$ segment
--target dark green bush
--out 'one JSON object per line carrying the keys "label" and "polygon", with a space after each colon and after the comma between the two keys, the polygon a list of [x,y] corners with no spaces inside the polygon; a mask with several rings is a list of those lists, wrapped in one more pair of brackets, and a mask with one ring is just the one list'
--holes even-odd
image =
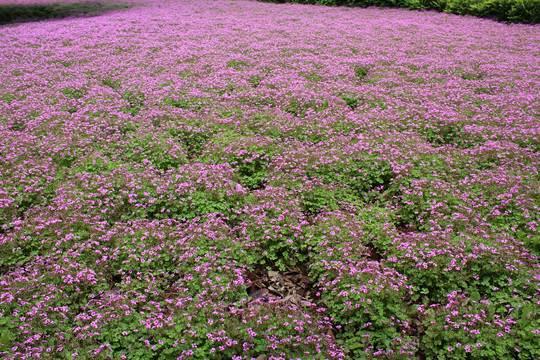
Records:
{"label": "dark green bush", "polygon": [[517,23],[536,24],[540,22],[540,0],[262,0],[267,2],[280,3],[315,4],[331,6],[350,6],[367,7],[371,6],[386,7],[399,7],[418,10],[422,9],[443,11],[447,13],[462,15],[470,15]]}
{"label": "dark green bush", "polygon": [[50,19],[57,19],[76,16],[94,16],[116,9],[128,7],[127,5],[119,4],[109,4],[97,1],[82,1],[66,4],[61,3],[51,4],[10,4],[0,5],[0,25],[18,22],[36,21]]}

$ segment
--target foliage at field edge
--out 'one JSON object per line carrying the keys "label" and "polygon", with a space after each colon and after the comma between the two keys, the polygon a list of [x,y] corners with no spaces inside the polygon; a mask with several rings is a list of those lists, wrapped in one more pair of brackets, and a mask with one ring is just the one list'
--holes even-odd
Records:
{"label": "foliage at field edge", "polygon": [[267,4],[253,1],[139,1],[128,9],[88,18],[46,20],[0,26],[0,356],[7,359],[255,359],[262,355],[269,359],[473,359],[534,360],[540,357],[540,142],[539,73],[540,33],[535,26],[507,24],[434,12]]}
{"label": "foliage at field edge", "polygon": [[394,7],[405,8],[413,10],[435,10],[452,14],[463,15],[471,15],[479,17],[494,19],[501,21],[517,23],[534,24],[540,23],[540,0],[261,0],[266,2],[281,3],[314,4],[333,6],[350,6],[367,7],[371,6],[384,7]]}
{"label": "foliage at field edge", "polygon": [[100,15],[113,10],[117,10],[126,8],[130,5],[114,2],[106,2],[90,0],[85,0],[75,1],[70,1],[58,2],[50,1],[42,2],[34,1],[30,3],[0,3],[0,25],[2,25],[19,22],[25,22],[52,19],[58,19],[72,17],[83,17]]}

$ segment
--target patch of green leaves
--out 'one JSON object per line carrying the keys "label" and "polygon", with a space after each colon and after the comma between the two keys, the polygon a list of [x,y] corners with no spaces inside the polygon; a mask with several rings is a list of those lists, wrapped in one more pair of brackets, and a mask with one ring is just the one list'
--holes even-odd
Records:
{"label": "patch of green leaves", "polygon": [[180,152],[174,151],[172,144],[168,143],[166,138],[159,138],[155,139],[150,135],[142,137],[135,137],[130,140],[123,149],[124,159],[128,162],[133,162],[144,166],[145,160],[151,162],[155,169],[166,171],[177,167],[187,162],[184,154]]}
{"label": "patch of green leaves", "polygon": [[241,185],[252,190],[263,188],[266,182],[266,179],[268,175],[268,166],[272,159],[272,155],[261,150],[259,151],[254,151],[232,156],[229,161],[230,165],[235,169],[235,172],[239,178]]}
{"label": "patch of green leaves", "polygon": [[226,63],[227,67],[230,67],[234,68],[238,70],[241,68],[249,65],[249,62],[248,62],[244,60],[234,59],[235,60],[230,60]]}
{"label": "patch of green leaves", "polygon": [[482,73],[464,72],[459,75],[462,79],[467,80],[480,80],[484,78],[484,74]]}
{"label": "patch of green leaves", "polygon": [[0,99],[8,104],[9,104],[14,100],[15,96],[13,94],[9,93],[3,93],[0,97]]}
{"label": "patch of green leaves", "polygon": [[297,117],[302,118],[307,116],[311,112],[320,112],[325,111],[328,107],[328,100],[321,101],[313,100],[307,100],[294,98],[290,98],[288,104],[282,109],[286,112]]}
{"label": "patch of green leaves", "polygon": [[144,107],[145,100],[145,96],[142,92],[135,90],[130,90],[124,92],[122,96],[123,100],[127,102],[127,105],[123,109],[123,111],[132,115],[133,116],[138,115]]}
{"label": "patch of green leaves", "polygon": [[312,216],[320,213],[323,211],[330,211],[340,209],[340,203],[351,205],[357,204],[358,199],[355,193],[349,189],[343,188],[331,189],[321,186],[317,186],[313,188],[300,193],[300,202],[301,208],[304,213]]}
{"label": "patch of green leaves", "polygon": [[189,158],[198,157],[196,156],[200,155],[207,145],[207,141],[211,138],[212,132],[197,128],[173,128],[168,131],[172,136],[180,140],[182,143],[183,148],[187,151]]}
{"label": "patch of green leaves", "polygon": [[368,157],[364,158],[346,159],[346,161],[328,164],[318,165],[316,169],[309,169],[308,175],[321,179],[324,183],[336,185],[344,185],[353,191],[360,200],[367,202],[371,202],[379,198],[382,193],[388,189],[395,175],[389,163],[381,159]]}
{"label": "patch of green leaves", "polygon": [[254,87],[252,88],[257,88],[260,84],[265,78],[261,76],[257,75],[255,75],[248,78],[248,82]]}
{"label": "patch of green leaves", "polygon": [[87,95],[87,91],[83,89],[71,88],[67,88],[61,91],[66,97],[73,99],[80,99]]}
{"label": "patch of green leaves", "polygon": [[174,98],[169,98],[164,101],[164,104],[170,106],[186,110],[190,110],[196,112],[201,110],[207,105],[208,101],[206,98],[196,97],[184,97],[180,98],[172,99]]}
{"label": "patch of green leaves", "polygon": [[354,68],[354,72],[357,77],[361,80],[364,80],[368,75],[370,71],[370,67],[366,66],[355,66]]}
{"label": "patch of green leaves", "polygon": [[352,110],[354,110],[358,107],[361,100],[360,100],[356,97],[348,96],[348,94],[343,94],[338,97],[345,101],[346,105]]}
{"label": "patch of green leaves", "polygon": [[316,72],[312,71],[313,72],[307,72],[301,73],[301,76],[305,78],[306,80],[314,82],[319,82],[325,79],[324,78],[324,77],[320,75]]}
{"label": "patch of green leaves", "polygon": [[107,86],[113,89],[113,90],[117,90],[120,88],[121,84],[122,81],[118,79],[110,78],[112,77],[102,78],[101,81],[102,85]]}
{"label": "patch of green leaves", "polygon": [[448,145],[456,146],[463,149],[466,148],[471,148],[477,145],[481,141],[477,139],[470,139],[467,134],[464,128],[466,124],[457,122],[442,122],[440,123],[434,123],[426,124],[421,128],[420,133],[424,136],[427,141],[437,147]]}

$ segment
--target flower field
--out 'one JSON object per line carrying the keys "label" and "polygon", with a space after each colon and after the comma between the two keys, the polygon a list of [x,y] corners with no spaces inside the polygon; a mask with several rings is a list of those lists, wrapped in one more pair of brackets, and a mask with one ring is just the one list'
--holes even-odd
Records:
{"label": "flower field", "polygon": [[[69,2],[69,18],[37,20],[13,18],[0,27],[0,358],[11,359],[479,359],[538,359],[540,355],[540,27],[428,12],[373,8],[363,9],[266,3],[244,0],[131,0],[120,2]],[[0,0],[0,8],[44,5],[51,1]]]}

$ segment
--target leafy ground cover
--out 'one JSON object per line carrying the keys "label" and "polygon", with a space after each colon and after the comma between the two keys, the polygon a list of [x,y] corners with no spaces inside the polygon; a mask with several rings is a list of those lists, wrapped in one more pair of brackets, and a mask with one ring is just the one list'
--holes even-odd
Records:
{"label": "leafy ground cover", "polygon": [[93,17],[5,25],[0,28],[0,352],[5,359],[108,359],[537,359],[540,354],[539,122],[540,28],[437,13],[386,9],[331,8],[243,1],[140,1],[130,1],[130,8]]}

